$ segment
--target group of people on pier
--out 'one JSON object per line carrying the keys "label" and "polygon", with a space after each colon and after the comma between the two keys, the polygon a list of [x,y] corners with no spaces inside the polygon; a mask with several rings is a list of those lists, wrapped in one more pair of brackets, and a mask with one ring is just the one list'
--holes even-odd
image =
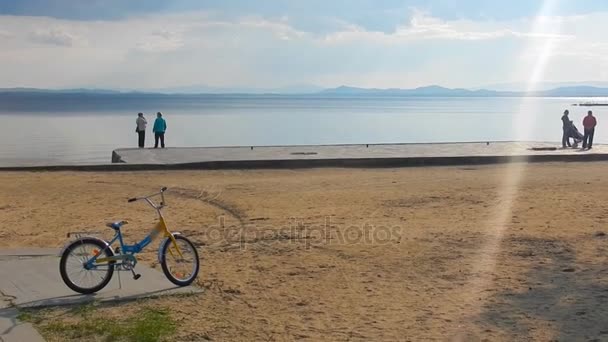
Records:
{"label": "group of people on pier", "polygon": [[[157,112],[157,118],[155,119],[152,131],[154,134],[155,139],[155,143],[154,148],[158,148],[160,142],[161,148],[165,148],[165,142],[164,138],[167,127],[166,121],[163,117],[161,112]],[[143,113],[139,112],[136,121],[136,133],[138,133],[138,144],[139,148],[145,148],[145,136],[147,125],[147,121]]]}
{"label": "group of people on pier", "polygon": [[[593,116],[593,112],[589,110],[582,123],[584,130],[584,134],[581,134],[574,123],[569,117],[569,111],[565,110],[561,119],[563,128],[562,145],[563,148],[572,147],[577,148],[578,144],[582,142],[582,148],[588,150],[592,149],[595,130],[597,123],[597,119]],[[572,144],[569,139],[574,139]]]}

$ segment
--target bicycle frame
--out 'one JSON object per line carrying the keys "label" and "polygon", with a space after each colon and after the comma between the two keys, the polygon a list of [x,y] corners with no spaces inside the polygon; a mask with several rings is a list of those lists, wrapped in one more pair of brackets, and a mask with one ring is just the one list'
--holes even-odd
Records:
{"label": "bicycle frame", "polygon": [[[130,203],[139,200],[145,200],[151,207],[155,209],[159,217],[159,221],[154,229],[145,237],[140,241],[134,244],[125,244],[123,238],[120,228],[115,230],[117,231],[111,241],[107,243],[107,248],[111,248],[112,244],[118,241],[120,246],[120,254],[111,257],[99,258],[103,251],[98,251],[95,256],[86,261],[84,265],[85,269],[94,269],[103,266],[120,266],[124,264],[126,259],[133,268],[137,262],[135,255],[139,253],[153,241],[155,237],[162,233],[164,237],[172,242],[179,256],[183,257],[182,253],[174,237],[174,235],[167,227],[162,211],[165,205],[164,192],[167,188],[163,188],[161,192],[144,197],[128,199]],[[161,195],[161,201],[160,205],[155,204],[151,198]],[[173,255],[173,251],[169,247],[169,252]],[[162,248],[163,244],[161,244],[161,249],[159,249],[159,253]]]}

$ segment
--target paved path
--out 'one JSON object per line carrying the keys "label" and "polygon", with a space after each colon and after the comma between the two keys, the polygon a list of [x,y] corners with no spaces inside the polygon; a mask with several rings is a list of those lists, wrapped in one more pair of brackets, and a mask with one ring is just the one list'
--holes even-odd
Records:
{"label": "paved path", "polygon": [[[29,324],[17,322],[18,308],[69,305],[94,301],[125,301],[152,296],[168,294],[200,292],[201,290],[195,287],[189,287],[179,288],[169,282],[161,272],[139,264],[136,268],[137,273],[141,273],[141,278],[136,281],[126,272],[115,272],[112,281],[101,291],[93,295],[80,295],[70,290],[62,281],[59,272],[59,259],[57,255],[59,251],[55,249],[24,249],[22,250],[8,250],[0,251],[0,313],[0,341],[4,342],[13,341],[43,341],[40,336]],[[119,273],[121,282],[119,284]]]}
{"label": "paved path", "polygon": [[0,249],[0,261],[6,259],[24,258],[28,257],[43,256],[57,256],[60,251],[56,248],[19,248],[15,249]]}
{"label": "paved path", "polygon": [[365,167],[384,166],[398,166],[463,164],[499,161],[513,157],[525,157],[533,161],[544,159],[557,161],[562,160],[608,160],[608,145],[596,145],[592,151],[583,151],[579,149],[560,149],[558,144],[526,142],[482,142],[478,143],[414,144],[341,145],[281,146],[257,147],[220,147],[198,148],[136,149],[118,149],[113,152],[113,162],[137,165],[197,165],[202,168],[310,167],[323,166],[361,166]]}
{"label": "paved path", "polygon": [[6,302],[0,301],[0,342],[44,342],[44,340],[40,334],[35,330],[31,324],[18,321],[17,318],[19,312],[18,308],[10,307]]}

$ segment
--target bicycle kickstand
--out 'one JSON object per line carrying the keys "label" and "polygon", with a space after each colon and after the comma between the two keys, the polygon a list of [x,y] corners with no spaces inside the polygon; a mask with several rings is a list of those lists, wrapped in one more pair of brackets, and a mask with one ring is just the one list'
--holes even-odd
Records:
{"label": "bicycle kickstand", "polygon": [[[120,274],[121,273],[120,271],[118,272],[117,273],[119,285],[119,289],[122,289],[122,286]],[[119,270],[118,268],[115,269]]]}
{"label": "bicycle kickstand", "polygon": [[136,280],[138,280],[141,276],[141,274],[137,274],[135,273],[133,268],[131,268],[131,271],[133,275],[133,279]]}

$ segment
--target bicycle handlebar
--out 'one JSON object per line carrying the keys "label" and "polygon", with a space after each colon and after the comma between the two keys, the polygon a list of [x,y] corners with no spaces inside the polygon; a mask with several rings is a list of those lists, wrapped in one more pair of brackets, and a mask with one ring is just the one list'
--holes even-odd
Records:
{"label": "bicycle handlebar", "polygon": [[[162,187],[159,193],[158,193],[143,197],[137,197],[128,199],[128,203],[134,202],[140,200],[145,200],[152,206],[157,209],[161,208],[165,205],[164,194],[164,193],[167,189],[167,187]],[[160,195],[162,199],[160,205],[161,206],[156,206],[149,198],[157,196]]]}

